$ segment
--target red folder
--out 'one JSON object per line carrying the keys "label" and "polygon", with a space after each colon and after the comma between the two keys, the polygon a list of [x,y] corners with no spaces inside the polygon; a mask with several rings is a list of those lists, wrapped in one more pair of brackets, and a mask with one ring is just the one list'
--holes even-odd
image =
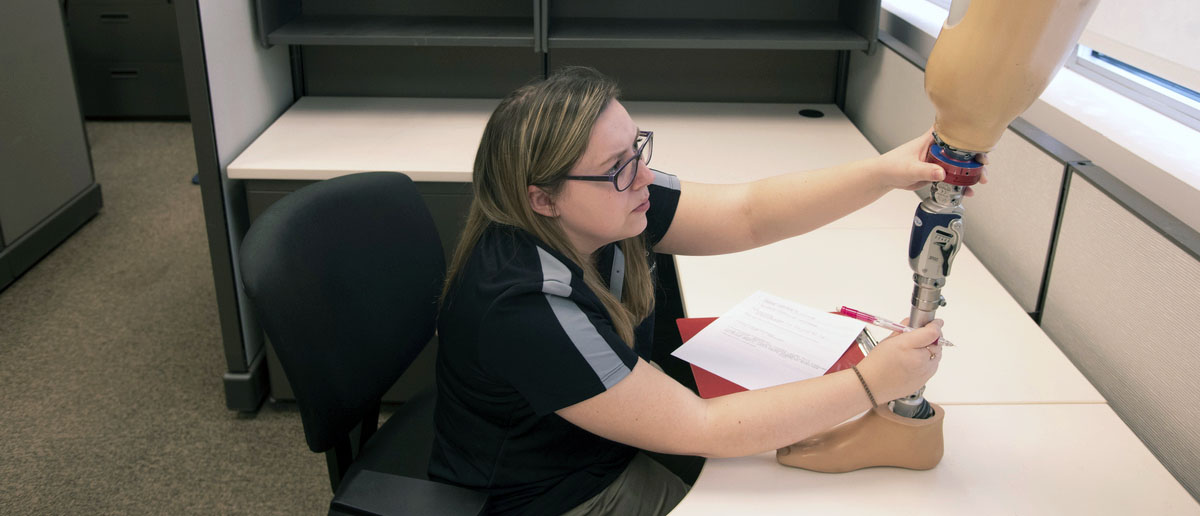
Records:
{"label": "red folder", "polygon": [[[702,368],[689,364],[692,370],[700,396],[707,399],[747,390],[746,388],[729,381]],[[677,320],[677,325],[683,342],[686,342],[708,325],[717,319],[715,318],[682,318]],[[825,374],[836,372],[845,369],[849,369],[865,357],[857,344],[851,342],[846,351]]]}

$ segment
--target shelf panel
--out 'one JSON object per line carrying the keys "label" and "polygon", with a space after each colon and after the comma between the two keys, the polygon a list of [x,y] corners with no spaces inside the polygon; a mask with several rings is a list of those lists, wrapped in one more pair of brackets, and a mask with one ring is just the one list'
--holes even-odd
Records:
{"label": "shelf panel", "polygon": [[837,22],[710,20],[662,20],[595,18],[580,19],[552,19],[550,25],[549,44],[551,48],[631,48],[784,50],[866,50],[869,43],[867,39]]}
{"label": "shelf panel", "polygon": [[337,16],[301,15],[268,35],[269,44],[302,45],[406,46],[475,46],[498,47],[532,47],[534,40],[533,21],[525,18],[441,17],[380,16]]}

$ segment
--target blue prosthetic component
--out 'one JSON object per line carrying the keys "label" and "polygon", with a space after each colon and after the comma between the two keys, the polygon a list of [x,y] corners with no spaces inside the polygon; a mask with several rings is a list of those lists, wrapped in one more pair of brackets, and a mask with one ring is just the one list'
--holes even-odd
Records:
{"label": "blue prosthetic component", "polygon": [[931,213],[917,207],[910,236],[909,259],[915,259],[920,254],[932,232],[938,231],[932,238],[953,238],[953,234],[948,229],[953,221],[962,218],[962,214],[954,213]]}

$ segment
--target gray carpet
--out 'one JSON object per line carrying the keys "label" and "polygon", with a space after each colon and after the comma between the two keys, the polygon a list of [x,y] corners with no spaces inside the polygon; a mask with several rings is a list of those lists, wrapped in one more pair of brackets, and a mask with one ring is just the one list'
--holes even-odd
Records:
{"label": "gray carpet", "polygon": [[323,458],[308,451],[295,407],[266,405],[256,416],[242,416],[225,409],[221,377],[225,370],[199,188],[189,182],[196,169],[189,123],[105,122],[87,124],[97,182],[102,185],[104,204],[100,214],[0,294],[0,514],[321,514],[331,498]]}

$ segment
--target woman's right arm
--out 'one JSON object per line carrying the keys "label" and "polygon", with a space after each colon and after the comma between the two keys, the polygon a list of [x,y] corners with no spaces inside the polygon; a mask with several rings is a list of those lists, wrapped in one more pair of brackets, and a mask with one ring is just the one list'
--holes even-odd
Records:
{"label": "woman's right arm", "polygon": [[[751,455],[787,446],[829,428],[872,407],[857,376],[849,370],[797,382],[704,400],[644,361],[640,360],[628,376],[601,394],[556,411],[561,417],[582,428],[605,438],[650,451],[710,457],[731,457]],[[886,338],[857,366],[878,403],[882,403],[911,394],[935,373],[942,354],[934,343],[941,334],[941,321],[936,321],[920,329]],[[936,359],[930,360],[931,352],[936,353]]]}

